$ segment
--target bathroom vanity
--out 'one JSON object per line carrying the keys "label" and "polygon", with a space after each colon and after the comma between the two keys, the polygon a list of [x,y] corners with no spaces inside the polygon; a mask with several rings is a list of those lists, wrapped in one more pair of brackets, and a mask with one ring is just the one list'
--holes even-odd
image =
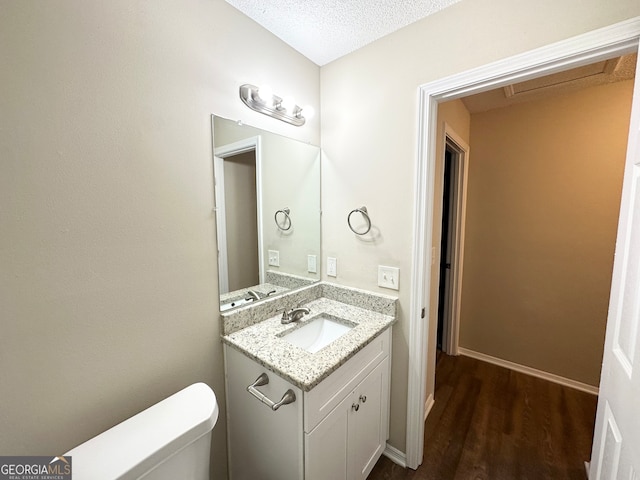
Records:
{"label": "bathroom vanity", "polygon": [[[386,447],[388,429],[391,326],[395,321],[395,298],[321,283],[291,295],[267,301],[252,307],[244,307],[223,317],[230,478],[235,480],[259,478],[300,479],[365,479]],[[303,302],[309,313],[296,322],[281,324],[281,312]]]}

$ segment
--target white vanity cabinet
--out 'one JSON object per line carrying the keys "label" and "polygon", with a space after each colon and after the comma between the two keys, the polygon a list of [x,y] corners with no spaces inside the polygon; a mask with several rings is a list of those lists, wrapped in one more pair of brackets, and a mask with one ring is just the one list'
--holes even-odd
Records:
{"label": "white vanity cabinet", "polygon": [[[388,328],[311,390],[305,392],[225,344],[225,353],[227,376],[227,406],[230,479],[237,480],[260,478],[284,480],[346,480],[365,479],[384,450],[388,435],[390,339],[392,330]],[[274,411],[247,392],[247,387],[264,371],[269,376],[270,384],[257,388],[275,402],[279,401],[287,388],[295,392],[296,401]],[[245,369],[247,377],[237,378]]]}

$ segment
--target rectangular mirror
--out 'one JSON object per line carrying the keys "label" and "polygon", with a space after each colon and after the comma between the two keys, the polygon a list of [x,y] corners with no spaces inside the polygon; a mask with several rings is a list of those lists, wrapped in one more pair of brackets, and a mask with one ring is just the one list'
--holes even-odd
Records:
{"label": "rectangular mirror", "polygon": [[319,147],[213,115],[212,119],[213,131],[216,226],[217,227],[220,310],[224,311],[314,283],[320,279],[320,163],[321,155]]}

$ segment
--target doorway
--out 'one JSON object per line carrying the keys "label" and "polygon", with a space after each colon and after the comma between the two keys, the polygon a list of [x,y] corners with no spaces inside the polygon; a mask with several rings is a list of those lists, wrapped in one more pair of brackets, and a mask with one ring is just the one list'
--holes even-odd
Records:
{"label": "doorway", "polygon": [[440,267],[439,280],[438,313],[437,339],[436,343],[438,350],[448,353],[442,339],[445,337],[445,330],[450,330],[450,310],[451,288],[450,280],[451,260],[451,244],[453,231],[451,205],[454,200],[452,196],[453,189],[452,182],[453,177],[452,166],[455,154],[447,142],[445,149],[444,161],[443,200],[441,230]]}
{"label": "doorway", "polygon": [[214,168],[216,225],[218,243],[219,287],[221,295],[249,285],[264,283],[263,250],[258,246],[262,245],[263,229],[260,219],[262,218],[262,167],[261,144],[259,137],[250,137],[230,144],[219,146],[214,149]]}
{"label": "doorway", "polygon": [[[621,55],[637,51],[640,34],[640,21],[628,21],[591,32],[514,57],[509,58],[421,86],[419,108],[420,112],[419,153],[416,165],[416,174],[419,181],[416,196],[416,213],[414,263],[421,272],[429,272],[433,245],[432,241],[434,221],[434,199],[427,194],[434,191],[435,179],[435,148],[434,144],[437,109],[438,103],[503,86],[516,81],[523,81]],[[408,389],[406,465],[415,469],[422,461],[424,425],[420,420],[424,415],[425,402],[433,393],[435,370],[435,328],[430,329],[428,324],[421,320],[421,312],[431,305],[430,297],[435,299],[429,275],[416,273],[412,291],[409,336],[412,340],[409,345],[409,382]],[[637,86],[634,96],[640,95]]]}
{"label": "doorway", "polygon": [[258,257],[259,247],[257,241],[257,231],[258,225],[256,189],[256,168],[255,151],[249,151],[224,158],[222,170],[225,217],[223,227],[226,233],[226,258],[228,278],[226,283],[228,287],[228,292],[242,289],[249,285],[256,285],[260,283],[258,265]]}
{"label": "doorway", "polygon": [[449,125],[445,124],[444,154],[442,188],[442,206],[438,303],[437,349],[450,355],[458,355],[458,340],[462,278],[466,205],[467,166],[469,147]]}

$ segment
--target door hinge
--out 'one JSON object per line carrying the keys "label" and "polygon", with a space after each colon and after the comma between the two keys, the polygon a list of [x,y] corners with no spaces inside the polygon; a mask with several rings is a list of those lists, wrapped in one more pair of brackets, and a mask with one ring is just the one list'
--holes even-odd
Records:
{"label": "door hinge", "polygon": [[421,319],[424,319],[426,314],[426,309],[424,306],[421,311]]}

